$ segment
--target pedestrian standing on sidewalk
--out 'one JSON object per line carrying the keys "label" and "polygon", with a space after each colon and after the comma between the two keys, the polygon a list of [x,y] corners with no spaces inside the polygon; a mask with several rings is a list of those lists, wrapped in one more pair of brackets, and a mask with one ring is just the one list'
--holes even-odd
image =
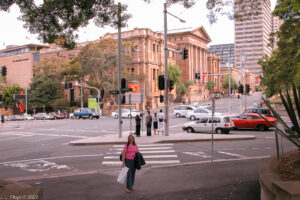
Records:
{"label": "pedestrian standing on sidewalk", "polygon": [[127,144],[124,146],[122,155],[122,159],[123,165],[122,163],[123,169],[125,166],[129,168],[128,172],[127,173],[127,177],[126,188],[125,192],[129,193],[133,191],[134,191],[134,185],[136,168],[135,167],[135,160],[134,162],[135,155],[138,151],[138,147],[135,142],[135,138],[131,135],[129,135]]}
{"label": "pedestrian standing on sidewalk", "polygon": [[5,123],[4,115],[2,113],[1,118],[1,126],[4,127]]}
{"label": "pedestrian standing on sidewalk", "polygon": [[135,122],[136,120],[136,136],[139,137],[140,137],[140,133],[141,123],[141,119],[138,114],[137,116],[136,114]]}
{"label": "pedestrian standing on sidewalk", "polygon": [[154,135],[156,135],[158,127],[158,122],[157,113],[154,113],[153,123],[154,131]]}
{"label": "pedestrian standing on sidewalk", "polygon": [[147,136],[151,136],[151,131],[152,121],[152,117],[150,113],[150,111],[148,111],[148,115],[146,117],[146,122],[147,132]]}
{"label": "pedestrian standing on sidewalk", "polygon": [[158,120],[158,129],[159,127],[158,132],[158,136],[160,131],[162,132],[162,135],[164,135],[164,124],[165,126],[164,122],[165,124],[164,120],[165,116],[164,118],[164,113],[162,112],[162,108],[158,114],[158,118],[157,116]]}

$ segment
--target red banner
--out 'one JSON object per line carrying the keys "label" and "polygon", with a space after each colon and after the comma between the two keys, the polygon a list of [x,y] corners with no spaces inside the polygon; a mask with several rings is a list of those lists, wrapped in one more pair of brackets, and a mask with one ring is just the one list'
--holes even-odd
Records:
{"label": "red banner", "polygon": [[22,103],[20,103],[20,112],[22,112],[23,114],[24,110],[24,104]]}
{"label": "red banner", "polygon": [[204,82],[205,76],[207,73],[202,73],[202,76],[201,85],[202,87]]}

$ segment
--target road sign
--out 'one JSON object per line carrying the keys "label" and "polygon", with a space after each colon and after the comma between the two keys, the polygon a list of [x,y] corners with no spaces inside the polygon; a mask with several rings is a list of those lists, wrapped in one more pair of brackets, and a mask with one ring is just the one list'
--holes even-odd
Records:
{"label": "road sign", "polygon": [[19,100],[26,99],[26,95],[20,94],[14,94],[13,97],[14,100]]}
{"label": "road sign", "polygon": [[128,88],[132,88],[132,93],[137,93],[138,91],[138,84],[136,83],[130,83],[128,86]]}
{"label": "road sign", "polygon": [[119,91],[117,90],[110,90],[109,93],[112,94],[119,94]]}
{"label": "road sign", "polygon": [[[131,99],[131,104],[139,103],[143,103],[144,101],[144,97],[142,93],[127,93],[125,94],[126,98],[125,101],[126,99],[126,104],[130,104],[129,100]],[[129,95],[131,95],[131,98],[129,98]]]}

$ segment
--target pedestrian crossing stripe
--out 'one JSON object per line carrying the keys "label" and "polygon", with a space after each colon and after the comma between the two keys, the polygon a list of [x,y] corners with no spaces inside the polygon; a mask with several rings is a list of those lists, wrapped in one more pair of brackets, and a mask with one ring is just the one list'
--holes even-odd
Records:
{"label": "pedestrian crossing stripe", "polygon": [[[146,155],[142,157],[146,159],[147,158],[175,158],[179,156],[176,155]],[[118,159],[121,157],[117,156],[105,156],[104,159]]]}
{"label": "pedestrian crossing stripe", "polygon": [[[164,144],[139,144],[138,147],[148,147],[155,146],[153,147],[158,146],[171,146],[174,144],[166,143]],[[123,147],[125,146],[123,145],[113,145],[114,148]]]}
{"label": "pedestrian crossing stripe", "polygon": [[[151,161],[146,161],[146,164],[180,164],[180,161],[178,160],[164,160],[158,161],[160,160],[153,160],[155,161],[149,160]],[[122,162],[120,161],[103,161],[102,164],[105,165],[122,165]]]}
{"label": "pedestrian crossing stripe", "polygon": [[[172,150],[164,150],[160,151],[139,151],[139,152],[144,154],[151,153],[173,153],[176,151]],[[107,154],[119,154],[122,152],[120,151],[118,152],[107,152]]]}
{"label": "pedestrian crossing stripe", "polygon": [[[178,158],[178,156],[173,148],[173,144],[167,143],[165,144],[144,144],[138,145],[139,147],[139,152],[142,153],[146,163],[146,165],[154,165],[173,164],[180,164],[180,162],[177,158]],[[120,158],[119,156],[123,149],[124,145],[113,145],[113,148],[109,149],[109,150],[104,157],[104,159],[102,163],[103,165],[118,166],[122,165],[122,162],[118,159]]]}
{"label": "pedestrian crossing stripe", "polygon": [[[172,149],[172,147],[152,147],[148,148],[139,148],[139,150],[163,150]],[[122,151],[124,149],[120,148],[117,148],[115,149],[112,150]]]}

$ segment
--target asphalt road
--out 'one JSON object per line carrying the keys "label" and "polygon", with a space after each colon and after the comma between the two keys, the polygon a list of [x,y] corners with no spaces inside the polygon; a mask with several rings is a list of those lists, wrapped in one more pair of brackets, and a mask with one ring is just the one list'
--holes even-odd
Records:
{"label": "asphalt road", "polygon": [[[65,200],[72,199],[111,199],[130,198],[123,192],[123,186],[116,184],[116,178],[120,169],[118,158],[122,145],[91,146],[70,146],[68,142],[79,139],[114,133],[118,134],[117,126],[118,120],[108,117],[103,117],[99,120],[73,120],[10,122],[7,128],[0,129],[0,178],[25,182],[43,187],[44,199],[61,199]],[[211,142],[159,144],[140,146],[140,150],[148,151],[145,158],[148,165],[137,175],[137,192],[130,197],[134,199],[259,199],[258,169],[264,159],[276,154],[274,130],[262,132],[252,130],[232,131],[231,134],[244,134],[257,136],[255,140],[232,141],[215,142],[213,153]],[[190,121],[186,119],[171,116],[170,123],[170,134],[182,132],[182,125]],[[216,111],[226,113],[228,106],[226,99],[217,100],[217,107]],[[233,99],[231,112],[238,114],[240,107],[233,105],[239,105],[240,99]],[[248,98],[249,106],[260,99],[260,95],[253,95]],[[123,130],[130,131],[130,119],[124,119]],[[286,151],[292,147],[283,139],[283,145]]]}

